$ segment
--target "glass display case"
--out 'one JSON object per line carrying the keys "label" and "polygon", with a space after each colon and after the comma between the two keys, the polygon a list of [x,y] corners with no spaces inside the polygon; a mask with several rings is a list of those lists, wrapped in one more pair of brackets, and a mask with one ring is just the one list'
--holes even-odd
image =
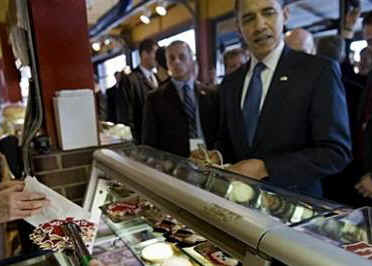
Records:
{"label": "glass display case", "polygon": [[[96,152],[94,156],[94,171],[85,202],[85,207],[89,210],[95,210],[98,203],[92,203],[96,200],[95,192],[100,179],[95,177],[103,176],[109,180],[114,180],[123,184],[129,189],[136,192],[140,197],[148,200],[161,210],[191,228],[227,253],[238,260],[244,265],[269,265],[271,260],[275,259],[290,265],[349,265],[353,263],[359,265],[368,265],[369,261],[333,244],[313,235],[310,230],[300,229],[320,219],[340,217],[353,211],[339,204],[302,195],[231,173],[222,169],[199,167],[187,159],[163,152],[144,146],[138,146],[123,150],[117,153],[109,150],[101,150]],[[293,252],[289,252],[288,246],[294,247]],[[119,235],[121,229],[117,229]]]}
{"label": "glass display case", "polygon": [[[152,265],[156,266],[179,265],[246,265],[269,266],[273,260],[281,261],[287,265],[370,265],[369,256],[366,252],[371,246],[371,213],[369,208],[353,210],[339,204],[302,195],[231,173],[222,169],[199,166],[184,158],[143,146],[129,146],[120,151],[102,150],[95,152],[92,172],[83,207],[91,213],[91,220],[99,225],[94,244],[89,247],[92,255],[109,265]],[[39,258],[35,258],[14,265],[47,265],[53,259],[53,265],[75,265],[73,259],[66,259],[65,253],[54,253]]]}

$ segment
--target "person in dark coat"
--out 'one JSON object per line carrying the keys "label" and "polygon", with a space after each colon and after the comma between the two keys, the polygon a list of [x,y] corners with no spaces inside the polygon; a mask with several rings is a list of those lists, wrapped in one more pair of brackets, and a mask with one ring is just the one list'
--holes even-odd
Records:
{"label": "person in dark coat", "polygon": [[218,114],[217,95],[209,90],[208,88],[195,80],[195,67],[190,47],[185,42],[179,41],[175,41],[167,47],[166,54],[168,67],[172,74],[172,78],[158,89],[149,94],[145,106],[143,126],[143,144],[162,150],[186,157],[190,155],[191,148],[190,143],[194,141],[199,141],[207,145],[207,147],[212,148],[214,144],[218,125]]}
{"label": "person in dark coat", "polygon": [[133,136],[136,143],[140,145],[142,132],[143,110],[145,101],[149,92],[158,88],[159,84],[153,71],[156,65],[155,57],[158,46],[154,40],[148,39],[142,41],[139,47],[139,50],[141,61],[140,65],[132,71],[131,75],[124,75],[120,83],[120,89],[116,98],[117,114],[117,119],[118,123],[122,123],[131,126]]}
{"label": "person in dark coat", "polygon": [[276,185],[316,196],[322,196],[320,178],[342,171],[351,160],[351,144],[344,88],[342,84],[339,66],[330,60],[292,50],[283,43],[283,27],[289,16],[289,11],[283,1],[239,0],[237,4],[238,19],[241,32],[246,41],[248,49],[251,54],[251,61],[237,71],[226,77],[221,86],[220,109],[221,122],[217,145],[226,159],[233,163],[229,170],[260,180],[266,180]]}

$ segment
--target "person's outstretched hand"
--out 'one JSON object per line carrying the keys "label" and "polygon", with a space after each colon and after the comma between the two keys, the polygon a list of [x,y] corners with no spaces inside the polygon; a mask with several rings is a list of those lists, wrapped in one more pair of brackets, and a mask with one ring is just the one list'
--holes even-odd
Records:
{"label": "person's outstretched hand", "polygon": [[23,182],[17,182],[13,183],[11,182],[3,185],[0,189],[0,223],[7,222],[15,220],[29,217],[38,213],[42,210],[43,207],[48,206],[49,202],[44,195],[37,193],[23,192],[24,186]]}

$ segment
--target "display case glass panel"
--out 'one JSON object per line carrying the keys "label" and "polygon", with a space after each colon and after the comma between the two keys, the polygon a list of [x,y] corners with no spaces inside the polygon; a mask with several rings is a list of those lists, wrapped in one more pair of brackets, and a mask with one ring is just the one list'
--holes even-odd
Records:
{"label": "display case glass panel", "polygon": [[188,159],[164,152],[145,146],[138,146],[122,150],[121,155],[132,159],[195,186],[248,208],[256,210],[290,226],[305,222],[319,216],[329,215],[343,209],[342,205],[322,200],[300,195],[296,193],[276,187],[267,183],[261,182],[220,169],[212,167],[202,167],[195,164]]}

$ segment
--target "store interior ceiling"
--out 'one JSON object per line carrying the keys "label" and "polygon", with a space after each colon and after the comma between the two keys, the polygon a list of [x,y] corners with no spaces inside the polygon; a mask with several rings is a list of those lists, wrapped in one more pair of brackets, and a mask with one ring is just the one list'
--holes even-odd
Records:
{"label": "store interior ceiling", "polygon": [[[290,4],[291,16],[288,24],[288,28],[291,29],[298,27],[302,27],[310,29],[314,33],[325,30],[333,25],[334,21],[339,17],[339,6],[340,0],[289,0]],[[98,20],[100,18],[119,2],[124,0],[86,0],[87,8],[88,24],[91,26],[95,24]],[[0,0],[0,22],[6,21],[6,15],[9,4],[9,0]],[[361,0],[361,6],[363,13],[372,9],[372,0]],[[120,27],[127,25],[134,26],[139,17],[135,15],[127,20],[122,22]],[[133,7],[143,2],[147,2],[149,0],[133,0]]]}
{"label": "store interior ceiling", "polygon": [[9,0],[0,0],[0,23],[6,21],[6,16],[8,8],[9,2]]}
{"label": "store interior ceiling", "polygon": [[[308,29],[314,33],[318,33],[332,29],[335,29],[338,22],[340,0],[291,0],[288,1],[291,12],[290,19],[287,25],[288,29],[293,29],[298,27],[302,27]],[[94,24],[95,22],[111,8],[121,0],[87,0],[88,12],[88,20],[90,25]],[[134,27],[138,21],[138,14],[136,14],[132,17],[130,17],[126,20],[121,22],[117,28]],[[362,12],[366,12],[372,9],[372,0],[361,0],[361,6]],[[148,0],[133,0],[133,6],[150,1]],[[352,0],[346,0],[347,2]]]}

